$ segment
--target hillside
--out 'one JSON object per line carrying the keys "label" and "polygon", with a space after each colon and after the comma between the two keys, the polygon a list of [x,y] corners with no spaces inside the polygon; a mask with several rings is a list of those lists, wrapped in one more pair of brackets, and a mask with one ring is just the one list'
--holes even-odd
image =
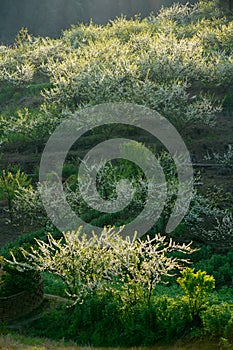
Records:
{"label": "hillside", "polygon": [[[47,139],[64,118],[77,110],[107,102],[129,102],[145,106],[157,111],[169,120],[177,129],[186,143],[196,169],[201,171],[203,188],[215,185],[222,186],[224,191],[232,192],[231,170],[225,170],[212,159],[206,160],[207,156],[211,157],[213,153],[224,154],[233,140],[233,94],[232,33],[233,23],[230,17],[225,17],[218,8],[206,1],[192,7],[175,5],[171,8],[165,9],[157,16],[144,19],[128,20],[121,18],[104,26],[94,24],[75,26],[65,31],[59,40],[33,36],[25,30],[20,31],[13,46],[0,46],[1,81],[0,85],[1,151],[2,155],[1,160],[2,168],[11,170],[19,167],[37,181],[40,158]],[[86,152],[87,144],[98,138],[90,135],[76,147],[74,157],[80,157]],[[144,134],[139,141],[145,142],[153,148],[157,141]],[[66,178],[73,174],[67,170]]]}
{"label": "hillside", "polygon": [[[122,16],[103,25],[93,23],[72,25],[57,39],[45,36],[34,36],[26,29],[20,29],[12,45],[0,45],[0,303],[0,321],[1,347],[35,345],[49,347],[71,345],[102,347],[151,346],[177,343],[193,347],[233,349],[233,185],[232,181],[233,159],[233,19],[228,7],[224,8],[216,1],[202,0],[195,4],[175,4],[143,19],[138,16],[130,20]],[[16,295],[17,306],[12,307]],[[22,318],[14,321],[20,313]]]}

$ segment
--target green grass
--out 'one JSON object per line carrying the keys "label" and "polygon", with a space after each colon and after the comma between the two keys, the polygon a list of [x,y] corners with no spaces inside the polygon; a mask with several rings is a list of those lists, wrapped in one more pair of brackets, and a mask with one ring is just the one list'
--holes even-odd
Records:
{"label": "green grass", "polygon": [[[0,335],[0,349],[3,350],[49,350],[60,350],[64,349],[69,350],[94,350],[94,348],[88,346],[84,347],[76,346],[75,344],[63,342],[54,342],[50,340],[41,338],[36,338],[23,336],[12,332],[5,335]],[[185,343],[181,341],[177,341],[174,345],[162,345],[154,346],[150,348],[141,347],[135,348],[127,348],[133,350],[197,350],[208,350],[213,349],[217,350],[221,348],[218,343],[204,340],[200,342],[192,342],[184,344]],[[120,348],[103,348],[107,350],[107,349],[116,350]],[[228,350],[233,349],[233,347],[229,347]]]}
{"label": "green grass", "polygon": [[66,343],[62,341],[58,342],[55,342],[48,339],[42,338],[37,338],[24,336],[16,333],[10,332],[11,333],[6,332],[8,333],[4,335],[0,335],[0,349],[5,350],[14,350],[18,349],[27,350],[44,350],[51,349],[49,350],[61,349],[74,350],[81,349],[74,345],[70,345],[73,343]]}

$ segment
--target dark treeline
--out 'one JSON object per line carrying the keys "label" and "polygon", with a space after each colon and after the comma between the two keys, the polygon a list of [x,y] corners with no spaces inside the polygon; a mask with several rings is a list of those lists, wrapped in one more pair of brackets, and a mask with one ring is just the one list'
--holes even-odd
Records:
{"label": "dark treeline", "polygon": [[[28,28],[30,33],[37,35],[57,37],[60,33],[62,29],[68,28],[72,24],[80,22],[89,22],[92,17],[94,22],[103,24],[112,19],[124,13],[128,18],[140,13],[142,17],[146,16],[152,11],[156,12],[162,5],[167,6],[172,4],[173,0],[39,0],[0,0],[0,43],[8,44],[13,42],[16,35],[22,27]],[[184,0],[180,2],[187,2]]]}

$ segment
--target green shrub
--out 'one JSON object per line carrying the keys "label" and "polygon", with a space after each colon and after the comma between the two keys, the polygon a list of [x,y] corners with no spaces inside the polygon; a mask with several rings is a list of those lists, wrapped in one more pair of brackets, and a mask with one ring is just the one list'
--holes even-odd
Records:
{"label": "green shrub", "polygon": [[209,306],[206,310],[201,312],[201,318],[203,326],[204,332],[207,335],[213,337],[220,337],[224,335],[224,330],[225,328],[227,334],[227,329],[231,330],[230,329],[230,325],[228,326],[229,322],[231,319],[231,313],[230,309],[229,304],[221,304],[219,305],[215,305]]}
{"label": "green shrub", "polygon": [[65,163],[62,170],[62,174],[64,178],[68,178],[73,175],[77,175],[78,173],[78,167],[75,165],[71,163]]}
{"label": "green shrub", "polygon": [[1,272],[0,277],[0,297],[7,297],[16,294],[25,290],[32,290],[39,282],[40,278],[40,274],[36,271],[27,271],[22,269],[18,269],[14,266],[11,265],[5,261],[2,256],[0,263],[0,268]]}
{"label": "green shrub", "polygon": [[224,337],[225,337],[231,341],[233,341],[233,313],[231,310],[231,318],[228,322],[224,329]]}
{"label": "green shrub", "polygon": [[224,285],[228,285],[232,284],[233,278],[233,254],[232,252],[228,252],[228,253],[224,255],[220,255],[214,254],[210,257],[208,259],[202,260],[198,262],[195,264],[195,268],[198,269],[204,270],[209,274],[213,275],[215,279],[217,288],[221,287]]}
{"label": "green shrub", "polygon": [[194,269],[187,268],[181,272],[182,277],[179,277],[177,280],[186,295],[192,319],[199,319],[200,313],[203,307],[206,307],[208,300],[208,298],[212,291],[215,286],[215,281],[213,276],[209,276],[205,271],[198,271],[194,274]]}
{"label": "green shrub", "polygon": [[44,288],[44,293],[48,294],[55,295],[66,298],[67,296],[65,292],[65,286],[61,279],[58,277],[47,273],[43,273],[42,276],[43,276]]}
{"label": "green shrub", "polygon": [[26,330],[28,334],[44,337],[57,340],[61,339],[72,340],[83,346],[91,345],[96,346],[109,346],[120,345],[120,341],[123,330],[121,322],[121,313],[117,307],[117,305],[110,297],[106,296],[102,298],[90,298],[86,304],[78,304],[71,308],[67,308],[67,305],[63,303],[57,305],[47,312],[45,312],[41,318],[33,322]]}
{"label": "green shrub", "polygon": [[107,293],[101,297],[97,297],[89,298],[85,304],[78,304],[72,308],[66,308],[62,305],[44,314],[42,318],[34,322],[27,331],[31,335],[47,337],[54,339],[58,339],[73,340],[80,345],[103,346],[138,346],[153,345],[159,341],[169,340],[174,337],[179,337],[188,333],[190,326],[190,320],[185,305],[176,300],[165,297],[161,297],[157,299],[149,306],[145,304],[134,305],[130,310],[119,308],[119,306],[112,296]]}
{"label": "green shrub", "polygon": [[187,334],[192,323],[191,322],[189,304],[183,299],[176,299],[168,298],[167,295],[159,298],[155,299],[154,303],[155,303],[156,322],[156,326],[155,331],[158,339],[166,337],[166,339],[171,339],[174,337],[179,337],[185,334]]}

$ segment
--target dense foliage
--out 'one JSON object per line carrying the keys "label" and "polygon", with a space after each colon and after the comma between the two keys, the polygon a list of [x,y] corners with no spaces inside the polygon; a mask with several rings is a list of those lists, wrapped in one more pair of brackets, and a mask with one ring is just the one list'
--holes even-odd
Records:
{"label": "dense foliage", "polygon": [[60,39],[34,38],[24,30],[20,32],[13,47],[0,46],[0,59],[2,90],[9,84],[14,86],[16,90],[29,86],[40,77],[41,82],[49,82],[49,88],[42,90],[44,102],[36,113],[30,110],[22,109],[10,113],[6,111],[1,117],[2,139],[8,139],[12,133],[35,140],[44,134],[49,134],[57,123],[68,113],[82,107],[112,101],[127,101],[145,105],[160,112],[174,123],[179,130],[198,122],[210,125],[214,124],[216,113],[219,109],[218,96],[232,87],[233,66],[232,57],[232,22],[229,18],[221,17],[214,5],[204,12],[205,2],[190,8],[186,5],[163,10],[158,16],[141,20],[137,18],[131,21],[121,18],[114,21],[105,26],[98,26],[93,24],[76,26],[64,32]]}

